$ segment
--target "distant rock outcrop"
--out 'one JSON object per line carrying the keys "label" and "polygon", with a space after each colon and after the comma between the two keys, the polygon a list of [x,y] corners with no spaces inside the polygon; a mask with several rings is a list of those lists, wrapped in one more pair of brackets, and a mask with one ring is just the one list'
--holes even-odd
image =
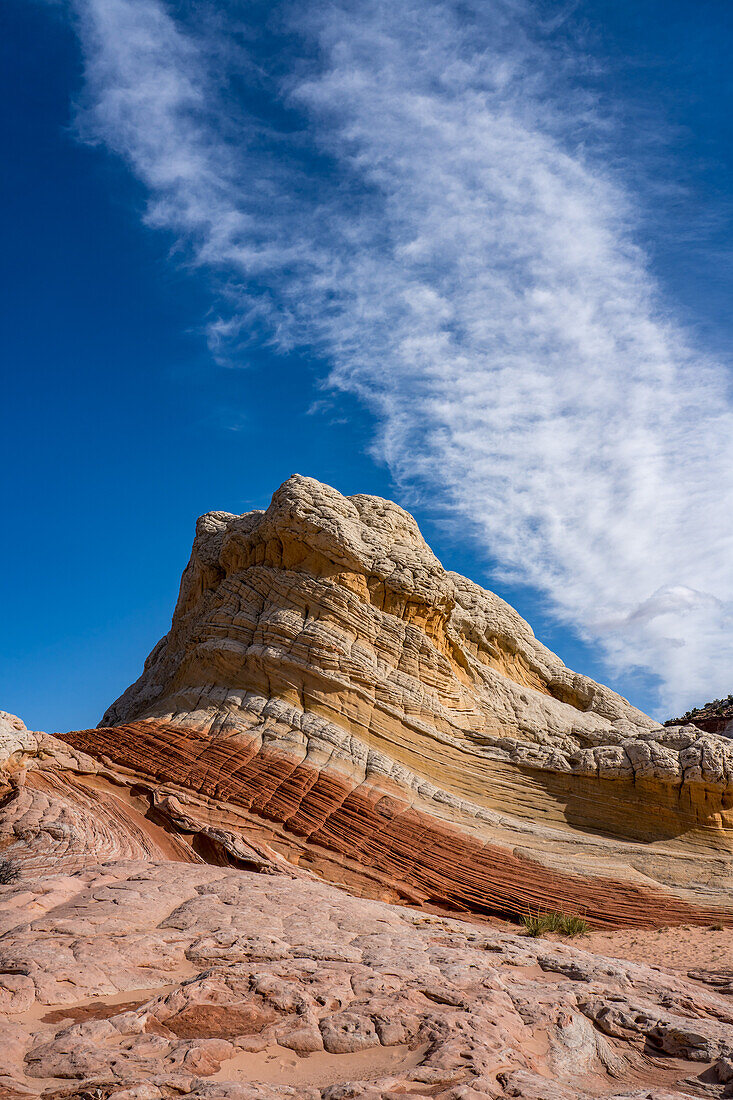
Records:
{"label": "distant rock outcrop", "polygon": [[703,731],[733,737],[733,694],[724,699],[717,699],[700,708],[694,709],[689,711],[679,719],[672,719],[665,722],[665,726],[673,726],[683,724],[690,724]]}
{"label": "distant rock outcrop", "polygon": [[237,516],[215,511],[201,518],[170,630],[147,659],[143,674],[108,711],[99,730],[62,735],[76,750],[134,774],[160,813],[184,832],[204,828],[228,837],[230,855],[243,838],[365,896],[445,904],[459,910],[515,915],[536,906],[585,911],[596,924],[649,924],[701,919],[732,906],[733,746],[690,726],[663,728],[608,689],[567,669],[503,600],[440,565],[410,515],[390,501],[368,496],[346,497],[312,479],[294,476],[277,490],[268,509]]}

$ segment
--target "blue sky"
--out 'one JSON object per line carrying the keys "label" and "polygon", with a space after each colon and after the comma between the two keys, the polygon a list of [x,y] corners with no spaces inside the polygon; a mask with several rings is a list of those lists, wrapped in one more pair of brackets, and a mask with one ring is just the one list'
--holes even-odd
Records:
{"label": "blue sky", "polygon": [[5,581],[0,703],[35,728],[54,730],[94,725],[167,628],[198,513],[265,506],[276,485],[297,470],[341,489],[389,496],[410,507],[443,562],[502,593],[569,665],[602,680],[660,717],[733,689],[730,611],[733,600],[733,410],[731,406],[731,54],[733,17],[727,2],[533,3],[387,5],[379,0],[325,4],[165,4],[152,0],[83,0],[69,5],[7,0],[2,15],[4,402],[5,537],[0,550]]}

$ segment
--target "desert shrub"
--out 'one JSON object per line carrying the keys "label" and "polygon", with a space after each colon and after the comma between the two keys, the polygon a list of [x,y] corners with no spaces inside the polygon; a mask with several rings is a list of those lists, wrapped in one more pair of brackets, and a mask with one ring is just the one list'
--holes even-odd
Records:
{"label": "desert shrub", "polygon": [[527,934],[534,937],[545,935],[552,932],[570,936],[583,935],[589,933],[589,925],[586,919],[580,915],[568,914],[554,911],[544,912],[538,909],[535,914],[529,910],[521,919]]}
{"label": "desert shrub", "polygon": [[8,858],[0,858],[0,885],[10,884],[16,881],[19,876],[19,870]]}

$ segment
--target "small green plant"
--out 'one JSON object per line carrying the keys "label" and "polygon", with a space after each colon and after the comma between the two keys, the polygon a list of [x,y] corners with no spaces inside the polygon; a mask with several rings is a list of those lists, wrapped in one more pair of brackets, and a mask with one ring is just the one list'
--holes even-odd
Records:
{"label": "small green plant", "polygon": [[520,918],[528,936],[536,937],[552,933],[570,936],[586,935],[590,929],[587,920],[581,916],[553,911],[543,912],[539,909],[534,913],[530,910]]}
{"label": "small green plant", "polygon": [[15,865],[7,858],[0,858],[0,885],[10,884],[16,881],[19,876],[19,871]]}

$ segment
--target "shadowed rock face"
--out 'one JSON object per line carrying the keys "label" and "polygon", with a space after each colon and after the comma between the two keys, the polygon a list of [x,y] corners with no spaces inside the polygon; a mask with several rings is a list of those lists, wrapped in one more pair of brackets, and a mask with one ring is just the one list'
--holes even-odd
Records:
{"label": "shadowed rock face", "polygon": [[608,689],[567,669],[505,602],[464,578],[444,570],[423,539],[412,517],[393,503],[365,495],[348,498],[311,479],[295,476],[279,488],[268,509],[239,516],[213,512],[201,518],[170,631],[153,650],[138,681],[108,710],[99,729],[62,735],[75,750],[130,772],[172,828],[226,834],[228,854],[243,839],[363,895],[391,900],[430,901],[479,912],[515,914],[531,906],[584,910],[598,924],[648,924],[710,919],[712,912],[730,908],[733,746],[689,726],[663,728]]}

